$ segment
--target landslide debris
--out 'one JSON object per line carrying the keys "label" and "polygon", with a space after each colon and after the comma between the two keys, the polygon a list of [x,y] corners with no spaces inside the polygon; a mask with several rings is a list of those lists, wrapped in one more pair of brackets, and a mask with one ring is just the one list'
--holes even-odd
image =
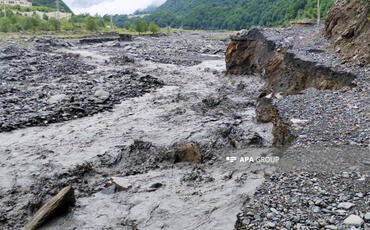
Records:
{"label": "landslide debris", "polygon": [[335,50],[339,53],[345,63],[354,64],[360,66],[365,66],[370,64],[370,5],[369,1],[363,0],[337,0],[334,5],[330,10],[325,21],[325,26],[323,30],[323,33],[325,37],[334,43],[333,46]]}
{"label": "landslide debris", "polygon": [[231,75],[242,75],[249,74],[260,75],[266,82],[265,91],[261,94],[257,108],[257,119],[261,122],[272,122],[274,126],[274,145],[280,147],[289,146],[293,144],[304,146],[319,144],[329,145],[356,145],[365,147],[369,146],[369,119],[368,115],[369,87],[368,67],[350,67],[343,65],[337,54],[326,49],[331,44],[322,37],[320,28],[312,26],[299,27],[278,29],[270,28],[255,28],[248,31],[241,31],[231,36],[231,41],[226,52],[227,73]]}

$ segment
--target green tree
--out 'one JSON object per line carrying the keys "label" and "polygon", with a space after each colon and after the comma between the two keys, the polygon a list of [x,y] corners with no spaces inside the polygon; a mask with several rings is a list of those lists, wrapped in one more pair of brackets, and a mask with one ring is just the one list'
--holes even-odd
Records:
{"label": "green tree", "polygon": [[66,31],[70,31],[74,29],[73,22],[72,24],[71,20],[63,19],[61,21],[61,29]]}
{"label": "green tree", "polygon": [[10,30],[10,20],[7,18],[0,18],[0,32],[9,32]]}
{"label": "green tree", "polygon": [[48,22],[49,22],[49,26],[50,30],[55,31],[60,31],[61,27],[61,22],[55,18],[50,18]]}
{"label": "green tree", "polygon": [[160,29],[153,21],[151,22],[150,23],[148,27],[148,30],[154,34],[158,33],[160,30]]}
{"label": "green tree", "polygon": [[92,17],[88,17],[86,20],[86,29],[90,31],[96,31],[98,28],[98,26],[94,18]]}
{"label": "green tree", "polygon": [[147,26],[146,22],[141,20],[137,20],[135,23],[135,30],[140,33],[148,31],[147,30]]}
{"label": "green tree", "polygon": [[106,22],[110,22],[110,15],[105,14],[103,17],[103,20]]}
{"label": "green tree", "polygon": [[49,17],[45,14],[43,14],[43,20],[44,20],[48,21],[49,19]]}
{"label": "green tree", "polygon": [[130,22],[128,21],[127,20],[124,24],[124,28],[127,30],[130,30],[132,27]]}
{"label": "green tree", "polygon": [[[286,25],[292,20],[303,18],[315,18],[317,13],[317,0],[168,0],[151,14],[142,19],[148,22],[153,21],[161,27],[183,27],[186,29],[228,29],[237,30],[258,25],[263,26],[282,26]],[[334,0],[321,0],[321,9],[322,17],[325,17]]]}

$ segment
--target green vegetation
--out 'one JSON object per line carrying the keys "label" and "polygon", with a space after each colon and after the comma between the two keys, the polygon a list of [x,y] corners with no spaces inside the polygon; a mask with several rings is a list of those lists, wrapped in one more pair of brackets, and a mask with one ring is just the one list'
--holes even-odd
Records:
{"label": "green vegetation", "polygon": [[154,22],[153,21],[149,22],[149,24],[145,21],[141,20],[140,18],[136,18],[132,23],[128,20],[123,23],[123,26],[121,25],[124,29],[123,33],[131,34],[135,34],[135,32],[139,34],[143,34],[143,33],[147,34],[149,32],[153,34],[156,34],[160,32],[161,30],[159,26]]}
{"label": "green vegetation", "polygon": [[127,20],[124,24],[124,29],[129,30],[131,30],[132,26],[130,22],[128,21]]}
{"label": "green vegetation", "polygon": [[[52,17],[48,17],[46,14],[40,15],[35,12],[30,16],[25,16],[21,14],[26,11],[22,8],[18,11],[9,10],[12,8],[7,6],[7,13],[6,18],[2,10],[0,13],[0,32],[8,32],[31,31],[70,31],[74,30],[85,31],[85,30],[92,31],[103,30],[110,26],[110,21],[109,17],[100,17],[96,16],[94,17],[87,15],[74,15],[70,18],[66,18],[59,20]],[[49,12],[53,10],[49,8],[44,7],[45,8],[44,12]]]}
{"label": "green vegetation", "polygon": [[[42,6],[50,8],[54,11],[56,7],[56,1],[54,0],[31,0],[33,6]],[[71,9],[61,0],[59,1],[60,11],[65,12],[72,13]]]}
{"label": "green vegetation", "polygon": [[[20,12],[32,12],[36,11],[45,12],[51,12],[55,11],[51,8],[43,6],[36,6],[26,7],[22,7],[18,5],[6,5],[6,9],[9,11],[10,10],[14,10]],[[3,5],[1,3],[1,9],[3,9]]]}
{"label": "green vegetation", "polygon": [[[109,14],[102,17],[98,16],[91,16],[87,14],[73,15],[69,18],[65,18],[58,20],[50,15],[48,17],[47,13],[53,12],[53,9],[43,6],[24,7],[7,5],[6,10],[7,14],[5,16],[3,11],[0,11],[0,32],[17,32],[21,31],[23,32],[28,31],[32,32],[43,31],[78,31],[83,32],[106,31],[111,30],[111,23]],[[158,33],[161,29],[153,22],[147,23],[139,18],[131,23],[127,21],[124,23],[126,31],[122,31],[125,33],[129,32],[130,33],[138,32],[139,34],[144,33]],[[0,5],[1,9],[4,5]]]}
{"label": "green vegetation", "polygon": [[88,18],[87,16],[86,23],[86,29],[90,31],[94,31],[98,30],[98,26],[94,18],[90,16]]}
{"label": "green vegetation", "polygon": [[160,29],[154,22],[150,22],[149,27],[148,25],[148,30],[154,34],[158,33],[160,30]]}
{"label": "green vegetation", "polygon": [[137,20],[135,23],[135,28],[136,32],[140,33],[139,34],[147,31],[147,23],[141,20]]}
{"label": "green vegetation", "polygon": [[139,33],[139,34],[147,32],[152,32],[150,33],[155,34],[159,32],[160,32],[160,30],[159,26],[154,23],[153,21],[149,23],[149,26],[145,21],[141,20],[136,20],[135,24],[133,25],[132,25],[128,22],[125,23],[125,29],[127,29],[131,31],[133,31],[133,30]]}
{"label": "green vegetation", "polygon": [[[237,30],[254,26],[284,26],[293,20],[306,18],[311,19],[317,17],[317,0],[168,0],[150,15],[139,19],[148,22],[153,21],[161,27],[171,27],[189,29],[214,29],[218,30],[222,29]],[[321,0],[321,15],[324,18],[335,0]],[[129,18],[126,16],[120,16],[116,15],[114,21],[118,26],[123,27],[125,21],[135,22],[139,18]]]}

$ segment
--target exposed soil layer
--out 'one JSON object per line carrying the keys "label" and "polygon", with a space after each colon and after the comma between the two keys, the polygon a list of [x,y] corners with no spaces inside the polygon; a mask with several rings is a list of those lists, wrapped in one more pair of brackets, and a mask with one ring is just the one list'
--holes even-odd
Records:
{"label": "exposed soil layer", "polygon": [[[290,147],[276,154],[281,156],[279,164],[265,170],[265,176],[269,178],[259,187],[254,195],[246,198],[234,229],[363,229],[370,229],[369,191],[370,147],[369,99],[370,101],[369,66],[363,64],[353,67],[346,66],[339,58],[339,54],[326,49],[330,44],[321,36],[319,28],[310,26],[296,28],[276,29],[256,28],[249,31],[241,31],[231,36],[232,40],[228,47],[226,54],[227,72],[231,75],[255,74],[260,76],[266,80],[266,88],[260,96],[256,109],[256,119],[262,123],[273,122],[274,145],[280,147]],[[367,43],[357,46],[367,51]]]}
{"label": "exposed soil layer", "polygon": [[365,147],[369,147],[369,125],[368,108],[369,92],[369,67],[348,67],[342,64],[337,53],[331,52],[325,48],[331,45],[322,37],[319,28],[311,26],[312,27],[304,27],[277,29],[265,28],[255,28],[249,31],[242,31],[231,36],[232,40],[228,47],[226,54],[227,73],[240,75],[247,74],[258,74],[266,80],[267,86],[259,101],[257,108],[257,119],[261,122],[272,122],[274,126],[274,145],[282,147],[293,144],[302,145],[314,145],[318,144],[331,145],[359,145]]}
{"label": "exposed soil layer", "polygon": [[329,89],[336,90],[346,86],[352,87],[356,85],[352,81],[358,77],[364,77],[365,73],[359,68],[349,68],[341,64],[336,54],[325,50],[325,46],[330,45],[322,37],[318,28],[312,26],[310,27],[302,27],[278,29],[266,28],[255,28],[248,31],[242,31],[231,36],[231,41],[226,52],[227,73],[236,75],[251,74],[260,75],[267,81],[268,85],[266,91],[269,93],[279,93],[283,95],[296,94],[305,89],[313,87],[322,90]]}
{"label": "exposed soil layer", "polygon": [[325,23],[325,27],[323,31],[325,37],[329,39],[333,42],[333,47],[340,55],[342,57],[343,63],[354,64],[360,66],[365,66],[370,64],[370,6],[369,1],[359,0],[347,1],[349,0],[338,0],[328,13]]}

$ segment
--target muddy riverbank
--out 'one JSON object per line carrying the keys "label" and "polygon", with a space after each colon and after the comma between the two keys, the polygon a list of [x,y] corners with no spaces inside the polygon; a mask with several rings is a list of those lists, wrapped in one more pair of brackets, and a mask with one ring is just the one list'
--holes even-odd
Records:
{"label": "muddy riverbank", "polygon": [[[273,148],[273,124],[258,122],[256,116],[257,100],[266,88],[266,82],[259,76],[225,76],[226,67],[224,53],[229,40],[218,38],[229,36],[224,33],[199,32],[157,37],[137,37],[129,42],[112,41],[93,44],[81,44],[76,40],[58,40],[54,42],[46,42],[42,39],[2,43],[1,70],[1,97],[0,168],[0,229],[20,229],[43,204],[65,186],[71,185],[75,188],[76,204],[68,213],[47,223],[42,229],[111,229],[233,229],[237,220],[243,224],[243,218],[236,216],[250,196],[279,168],[283,171],[298,170],[307,165],[313,170],[320,170],[326,154],[339,153],[334,148],[324,152],[321,147],[313,150],[317,157],[311,158],[312,152],[292,148],[286,151]],[[344,158],[333,157],[331,162],[341,170],[367,172],[368,150],[350,146],[342,154],[348,151],[360,157],[354,162],[352,157]],[[273,162],[247,161],[261,158],[278,160]],[[122,192],[121,187],[130,188]]]}
{"label": "muddy riverbank", "polygon": [[[225,48],[226,42],[217,40],[205,40],[201,36],[217,36],[210,34],[186,34],[155,38],[138,38],[132,42],[108,42],[91,45],[80,45],[70,40],[71,47],[50,46],[41,61],[49,62],[53,66],[59,65],[54,58],[73,57],[73,61],[62,62],[74,71],[51,74],[47,71],[37,71],[22,75],[14,75],[5,85],[12,84],[16,88],[29,83],[28,78],[37,84],[26,91],[17,90],[4,93],[5,97],[19,98],[16,103],[4,103],[12,112],[18,104],[19,117],[5,112],[3,119],[17,121],[33,116],[20,104],[46,109],[45,120],[56,118],[55,111],[66,111],[77,104],[88,112],[80,115],[66,116],[66,121],[53,124],[49,122],[31,123],[39,127],[24,128],[20,125],[15,125],[19,130],[1,133],[1,191],[2,221],[5,229],[20,228],[43,203],[67,184],[75,186],[77,203],[71,213],[56,224],[64,229],[74,228],[93,229],[100,225],[102,229],[125,229],[132,221],[140,229],[173,228],[178,225],[188,229],[202,228],[209,224],[223,228],[231,228],[236,220],[236,214],[240,207],[238,197],[253,191],[263,180],[262,173],[242,176],[250,170],[240,166],[231,166],[223,159],[233,151],[250,147],[266,147],[250,153],[256,155],[268,152],[272,142],[271,124],[259,124],[254,120],[256,96],[265,84],[257,77],[240,78],[231,80],[224,77],[225,66],[223,54],[217,51]],[[132,190],[127,193],[109,194],[107,183],[111,177],[127,177],[134,185]],[[181,161],[189,161],[182,153],[187,144],[193,146],[201,156],[201,164],[193,165]],[[31,55],[17,57],[3,64],[19,63],[31,59],[40,54],[33,48],[39,44],[30,42],[24,49]],[[148,187],[155,183],[161,183],[164,187],[148,192]],[[93,116],[96,107],[109,106],[109,110],[103,109]],[[34,80],[38,76],[43,76],[46,80],[42,82]],[[120,96],[133,91],[137,94],[126,97]],[[242,178],[237,182],[233,180],[233,175]],[[124,208],[117,212],[117,207],[125,203]],[[57,81],[51,89],[49,81]],[[41,92],[45,94],[43,98],[36,96]],[[146,58],[149,49],[152,58]],[[20,92],[30,96],[19,97]],[[173,64],[167,61],[172,56]],[[28,64],[17,66],[22,69]],[[198,203],[199,209],[193,209]],[[55,227],[51,222],[50,229]],[[15,76],[21,77],[14,81]]]}

